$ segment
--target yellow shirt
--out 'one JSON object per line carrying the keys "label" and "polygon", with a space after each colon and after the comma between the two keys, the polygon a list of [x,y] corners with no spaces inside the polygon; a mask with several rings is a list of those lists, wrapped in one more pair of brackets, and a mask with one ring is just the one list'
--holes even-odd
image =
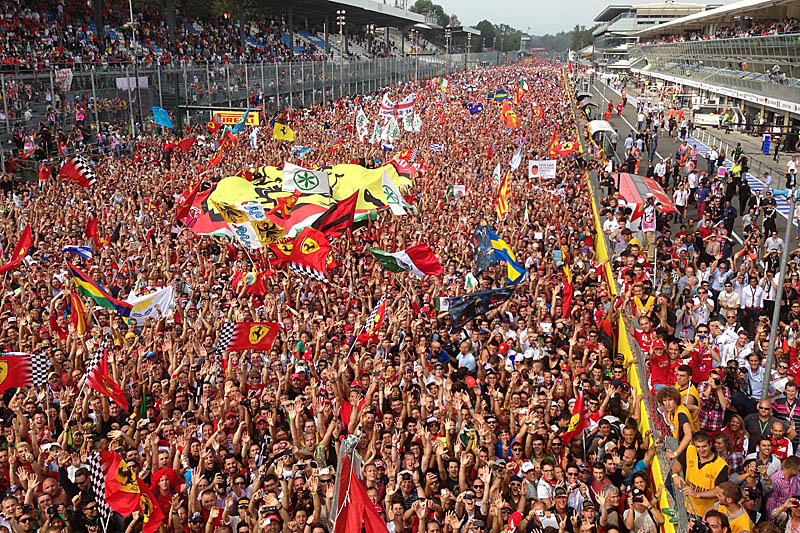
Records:
{"label": "yellow shirt", "polygon": [[730,524],[730,529],[731,533],[740,533],[745,532],[750,533],[753,529],[753,524],[747,512],[740,506],[739,512],[735,515],[728,514],[726,506],[717,503],[715,506],[719,511],[727,516]]}
{"label": "yellow shirt", "polygon": [[[717,479],[724,469],[728,466],[725,460],[715,454],[711,461],[701,464],[695,446],[691,443],[686,450],[685,481],[692,489],[698,492],[707,491],[717,486]],[[687,496],[688,501],[686,507],[690,511],[702,517],[717,501],[717,497],[707,498],[699,498]]]}
{"label": "yellow shirt", "polygon": [[[700,402],[700,396],[696,387],[690,382],[688,388],[680,388],[676,383],[676,387],[681,395],[681,401],[683,405],[688,405],[687,401],[689,397],[694,397],[696,404],[699,408]],[[700,428],[699,423],[699,409],[693,416],[689,410],[693,431],[699,431]]]}

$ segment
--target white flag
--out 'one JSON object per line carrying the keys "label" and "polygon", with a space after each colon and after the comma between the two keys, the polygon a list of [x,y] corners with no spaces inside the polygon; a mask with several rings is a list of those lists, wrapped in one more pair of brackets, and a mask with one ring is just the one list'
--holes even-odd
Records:
{"label": "white flag", "polygon": [[388,136],[388,140],[392,143],[400,138],[401,134],[401,130],[398,123],[397,119],[393,117],[389,122]]}
{"label": "white flag", "polygon": [[398,116],[403,117],[414,114],[414,108],[415,94],[412,93],[401,100],[395,107],[395,115]]}
{"label": "white flag", "polygon": [[416,132],[420,132],[423,124],[421,117],[417,114],[415,112],[413,122],[413,131]]}
{"label": "white flag", "polygon": [[379,115],[387,117],[393,117],[395,114],[395,108],[396,104],[390,100],[387,91],[384,95],[380,106]]}
{"label": "white flag", "polygon": [[126,301],[134,306],[130,313],[129,320],[133,322],[138,326],[143,326],[148,318],[156,318],[159,316],[155,306],[159,306],[163,316],[167,317],[171,316],[175,307],[173,286],[170,286],[146,295],[140,296],[129,296]]}
{"label": "white flag", "polygon": [[404,131],[411,132],[413,132],[413,116],[409,114],[407,114],[402,117]]}
{"label": "white flag", "polygon": [[520,145],[514,154],[509,164],[513,170],[517,170],[521,163],[522,159],[523,145]]}
{"label": "white flag", "polygon": [[388,120],[387,119],[381,129],[380,136],[380,140],[384,141],[388,141],[389,139],[389,135],[390,121]]}
{"label": "white flag", "polygon": [[405,215],[407,214],[403,206],[403,201],[399,190],[385,170],[382,177],[382,187],[390,209],[394,215],[399,216]]}
{"label": "white flag", "polygon": [[304,194],[321,194],[330,195],[331,193],[329,178],[327,172],[323,171],[315,171],[284,162],[282,191],[287,192],[293,192],[297,190]]}
{"label": "white flag", "polygon": [[362,108],[359,108],[356,116],[355,123],[355,128],[359,138],[361,142],[368,132],[368,121],[367,117]]}
{"label": "white flag", "polygon": [[369,144],[374,144],[380,141],[381,139],[381,129],[379,125],[377,118],[374,123],[373,133],[372,134],[369,140]]}
{"label": "white flag", "polygon": [[493,185],[499,187],[501,179],[501,165],[502,164],[498,163],[494,171],[492,176],[493,178]]}

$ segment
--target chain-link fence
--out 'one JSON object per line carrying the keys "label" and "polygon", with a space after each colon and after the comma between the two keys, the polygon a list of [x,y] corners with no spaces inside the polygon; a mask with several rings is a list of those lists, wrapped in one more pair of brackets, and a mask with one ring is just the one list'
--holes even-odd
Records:
{"label": "chain-link fence", "polygon": [[[250,105],[263,105],[267,113],[287,107],[302,107],[325,103],[348,95],[370,93],[398,82],[449,74],[479,64],[499,64],[516,59],[516,54],[486,53],[396,57],[354,61],[311,61],[284,63],[206,64],[187,64],[156,69],[134,65],[110,69],[86,68],[5,72],[0,75],[1,100],[0,135],[19,132],[20,128],[29,133],[36,129],[42,120],[53,120],[59,128],[67,130],[77,123],[96,131],[103,122],[125,123],[132,129],[146,122],[153,105],[175,112],[178,105],[242,108]],[[185,116],[188,121],[208,120],[209,113],[190,112]]]}

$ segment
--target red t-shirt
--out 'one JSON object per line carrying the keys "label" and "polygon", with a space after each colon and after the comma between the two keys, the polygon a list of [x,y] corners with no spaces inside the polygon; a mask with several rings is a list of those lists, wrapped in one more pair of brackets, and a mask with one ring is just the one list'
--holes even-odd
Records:
{"label": "red t-shirt", "polygon": [[659,357],[654,356],[650,358],[651,364],[651,385],[674,385],[675,383],[674,369],[676,365],[671,362],[668,354],[665,350],[664,353]]}
{"label": "red t-shirt", "polygon": [[641,330],[636,329],[633,333],[634,339],[635,337],[642,351],[649,354],[652,344],[656,338],[656,333],[652,330],[648,332]]}
{"label": "red t-shirt", "polygon": [[708,380],[712,366],[713,353],[714,348],[707,346],[698,345],[690,353],[690,360],[688,364],[692,369],[692,383],[696,385]]}

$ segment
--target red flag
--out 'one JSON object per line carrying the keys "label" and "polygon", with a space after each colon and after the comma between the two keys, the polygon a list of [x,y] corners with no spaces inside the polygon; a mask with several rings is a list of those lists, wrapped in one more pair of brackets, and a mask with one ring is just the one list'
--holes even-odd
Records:
{"label": "red flag", "polygon": [[113,451],[100,451],[99,456],[100,465],[105,478],[105,499],[111,508],[123,515],[127,516],[139,509],[140,491],[138,477],[133,469],[123,460],[119,454]]}
{"label": "red flag", "polygon": [[209,162],[207,169],[209,169],[215,167],[219,165],[224,155],[225,151],[221,148],[220,148]]}
{"label": "red flag", "polygon": [[188,152],[196,141],[198,137],[194,136],[195,137],[188,137],[183,139],[177,143],[178,148],[180,148],[184,152]]}
{"label": "red flag", "polygon": [[289,268],[297,272],[321,281],[327,281],[327,256],[331,249],[331,245],[323,233],[316,229],[311,227],[305,227],[296,239],[289,260]]}
{"label": "red flag", "polygon": [[0,274],[7,272],[12,270],[21,264],[23,259],[32,245],[32,231],[30,225],[27,225],[23,231],[9,261],[6,265],[0,266]]}
{"label": "red flag", "polygon": [[562,297],[562,317],[567,319],[570,315],[573,295],[573,285],[571,273],[568,266],[564,263],[563,271],[564,285]]}
{"label": "red flag", "polygon": [[104,351],[101,360],[94,369],[90,370],[87,382],[89,387],[101,394],[111,399],[125,411],[128,411],[128,402],[124,393],[120,387],[111,377],[108,372],[108,367],[107,352]]}
{"label": "red flag", "polygon": [[376,509],[376,505],[370,500],[362,483],[353,471],[349,456],[344,455],[341,460],[340,472],[337,476],[338,496],[337,508],[342,510],[337,517],[333,533],[348,533],[362,530],[366,533],[387,533],[388,530],[385,523]]}
{"label": "red flag", "polygon": [[228,322],[221,325],[219,330],[218,347],[221,352],[228,352],[253,349],[267,351],[271,348],[278,333],[280,328],[280,324],[273,322],[240,322],[236,323]]}
{"label": "red flag", "polygon": [[360,333],[357,338],[361,344],[366,344],[377,337],[375,336],[385,321],[386,313],[386,307],[385,298],[381,298],[379,303],[369,316],[363,330]]}
{"label": "red flag", "polygon": [[191,207],[195,201],[197,195],[203,182],[199,181],[195,187],[192,190],[184,201],[184,202],[179,205],[176,216],[176,221],[181,221],[187,217],[190,213]]}
{"label": "red flag", "polygon": [[558,132],[556,128],[554,128],[553,134],[550,141],[548,151],[550,156],[554,158],[557,154],[558,140]]}
{"label": "red flag", "polygon": [[42,163],[39,167],[39,171],[38,176],[39,181],[49,181],[52,177],[52,172],[50,168],[47,164]]}
{"label": "red flag", "polygon": [[98,228],[98,219],[92,215],[87,222],[86,226],[85,231],[86,236],[91,238],[98,249],[102,248],[104,243],[103,239],[100,238]]}
{"label": "red flag", "polygon": [[249,272],[245,273],[241,271],[237,271],[234,275],[231,281],[232,287],[239,293],[241,290],[240,283],[244,283],[245,287],[243,294],[246,295],[262,295],[266,294],[267,290],[265,279],[273,274],[271,271],[267,271]]}
{"label": "red flag", "polygon": [[[298,189],[296,189],[291,195],[277,198],[276,201],[276,205],[266,214],[274,216],[282,221],[286,221],[290,218],[292,210],[296,204],[297,200],[302,194]],[[281,222],[275,221],[277,223]]]}
{"label": "red flag", "polygon": [[75,156],[64,161],[59,171],[59,177],[62,177],[83,187],[88,187],[95,184],[97,180],[97,176],[86,159],[81,156]]}
{"label": "red flag", "polygon": [[578,391],[576,396],[576,400],[573,407],[573,414],[570,420],[567,430],[562,436],[562,440],[567,448],[570,441],[574,436],[579,435],[589,426],[589,419],[585,412],[585,408],[584,393],[582,385],[579,385]]}
{"label": "red flag", "polygon": [[86,319],[87,315],[87,310],[80,297],[75,291],[70,294],[71,309],[70,316],[70,321],[79,337],[82,337],[86,332],[88,328]]}
{"label": "red flag", "polygon": [[353,224],[358,199],[360,191],[355,191],[351,196],[343,200],[337,202],[326,210],[323,214],[312,223],[311,227],[318,230],[328,238],[333,238],[345,235],[347,231]]}
{"label": "red flag", "polygon": [[30,150],[22,154],[22,155],[19,159],[19,161],[24,161],[36,151],[36,149],[35,147]]}
{"label": "red flag", "polygon": [[491,143],[488,148],[487,157],[488,160],[492,160],[494,153],[494,143]]}
{"label": "red flag", "polygon": [[290,239],[282,242],[273,243],[268,246],[273,252],[276,256],[276,260],[272,261],[274,265],[278,265],[284,263],[288,261],[292,251],[294,240]]}
{"label": "red flag", "polygon": [[33,385],[32,368],[31,357],[27,354],[20,354],[16,355],[9,355],[0,357],[0,393],[11,388],[19,388]]}
{"label": "red flag", "polygon": [[138,480],[140,494],[139,501],[139,509],[143,522],[142,533],[152,533],[158,530],[164,521],[164,516],[152,491],[140,477]]}
{"label": "red flag", "polygon": [[328,150],[329,152],[333,152],[339,149],[341,145],[342,142],[341,139],[337,139],[337,140]]}
{"label": "red flag", "polygon": [[223,127],[223,125],[220,121],[217,115],[213,115],[211,119],[207,124],[206,129],[211,133],[216,133],[219,129]]}

